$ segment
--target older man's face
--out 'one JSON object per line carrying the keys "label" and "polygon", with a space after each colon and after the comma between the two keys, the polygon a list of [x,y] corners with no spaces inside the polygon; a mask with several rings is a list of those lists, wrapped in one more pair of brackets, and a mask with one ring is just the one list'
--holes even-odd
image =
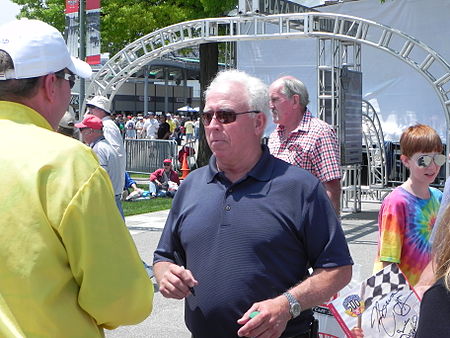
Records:
{"label": "older man's face", "polygon": [[[227,124],[221,124],[214,116],[209,125],[205,127],[205,132],[208,144],[219,161],[233,161],[238,160],[249,147],[249,145],[259,141],[259,137],[255,128],[255,119],[249,114],[237,115],[235,121]],[[209,94],[206,98],[204,112],[209,112],[214,113],[221,110],[232,111],[238,113],[250,110],[246,91],[242,85],[237,83],[224,83],[224,85]]]}
{"label": "older man's face", "polygon": [[288,98],[281,92],[282,88],[282,83],[276,82],[269,87],[270,105],[273,121],[275,124],[285,125],[288,120],[292,116],[293,112],[293,106],[294,102],[292,98]]}

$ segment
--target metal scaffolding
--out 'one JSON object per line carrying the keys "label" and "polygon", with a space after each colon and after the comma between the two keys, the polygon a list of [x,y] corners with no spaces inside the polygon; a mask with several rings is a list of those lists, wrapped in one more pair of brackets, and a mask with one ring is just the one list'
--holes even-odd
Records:
{"label": "metal scaffolding", "polygon": [[[113,98],[122,84],[130,77],[153,60],[175,50],[212,42],[230,42],[256,40],[314,38],[318,39],[318,55],[319,117],[333,125],[341,142],[349,135],[345,125],[349,119],[345,119],[346,110],[342,106],[343,85],[342,78],[345,72],[359,72],[361,65],[361,45],[368,45],[388,53],[406,63],[425,78],[434,90],[440,101],[448,126],[450,119],[450,64],[430,47],[410,36],[395,29],[361,18],[331,13],[310,12],[306,13],[267,15],[248,13],[233,17],[204,19],[185,22],[163,28],[137,39],[111,58],[96,74],[87,90],[86,97],[99,94]],[[351,158],[355,157],[354,150],[346,145],[340,149],[344,151],[344,178],[344,200],[354,205],[343,205],[359,212],[361,203],[361,171],[360,164],[352,163]],[[242,5],[245,10],[257,2],[252,0],[243,0]],[[446,139],[450,141],[450,128],[448,134]]]}

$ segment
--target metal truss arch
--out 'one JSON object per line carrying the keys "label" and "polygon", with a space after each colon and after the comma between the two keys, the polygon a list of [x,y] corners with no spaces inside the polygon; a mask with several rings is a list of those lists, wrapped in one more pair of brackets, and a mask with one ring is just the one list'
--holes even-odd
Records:
{"label": "metal truss arch", "polygon": [[434,89],[438,96],[445,112],[447,124],[450,120],[450,66],[448,62],[430,47],[418,40],[400,31],[378,23],[361,18],[331,13],[310,12],[312,13],[286,14],[264,16],[259,15],[204,19],[184,22],[163,28],[138,39],[124,48],[110,59],[95,75],[86,93],[86,97],[99,94],[113,98],[122,84],[137,71],[153,60],[171,51],[204,43],[213,42],[223,42],[270,39],[311,38],[328,39],[334,39],[365,44],[384,51],[405,62],[425,77]]}

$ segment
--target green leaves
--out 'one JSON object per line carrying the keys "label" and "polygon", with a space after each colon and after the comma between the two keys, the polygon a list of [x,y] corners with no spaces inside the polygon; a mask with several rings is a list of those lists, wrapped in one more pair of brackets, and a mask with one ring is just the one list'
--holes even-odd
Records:
{"label": "green leaves", "polygon": [[[237,5],[235,0],[110,0],[101,0],[101,48],[102,52],[109,52],[112,56],[133,41],[147,34],[164,27],[177,23],[185,21],[209,17],[223,16]],[[47,22],[63,32],[65,20],[64,16],[65,0],[11,0],[15,3],[22,6],[19,17],[35,18]]]}

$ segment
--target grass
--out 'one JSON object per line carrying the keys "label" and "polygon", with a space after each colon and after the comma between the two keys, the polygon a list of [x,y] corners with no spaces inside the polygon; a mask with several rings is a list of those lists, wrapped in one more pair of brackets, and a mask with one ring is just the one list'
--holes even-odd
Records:
{"label": "grass", "polygon": [[[172,198],[155,198],[153,199],[137,201],[129,202],[131,201],[122,201],[122,205],[125,216],[129,216],[134,215],[158,211],[170,209],[172,205]],[[132,177],[135,178],[148,178],[148,175],[144,174],[141,175],[137,174],[133,174]],[[145,190],[148,190],[148,184],[137,184],[138,187]]]}
{"label": "grass", "polygon": [[144,200],[131,202],[125,201],[122,202],[122,205],[125,216],[129,216],[139,214],[153,212],[157,211],[170,209],[172,204],[172,198],[153,198],[155,199]]}

